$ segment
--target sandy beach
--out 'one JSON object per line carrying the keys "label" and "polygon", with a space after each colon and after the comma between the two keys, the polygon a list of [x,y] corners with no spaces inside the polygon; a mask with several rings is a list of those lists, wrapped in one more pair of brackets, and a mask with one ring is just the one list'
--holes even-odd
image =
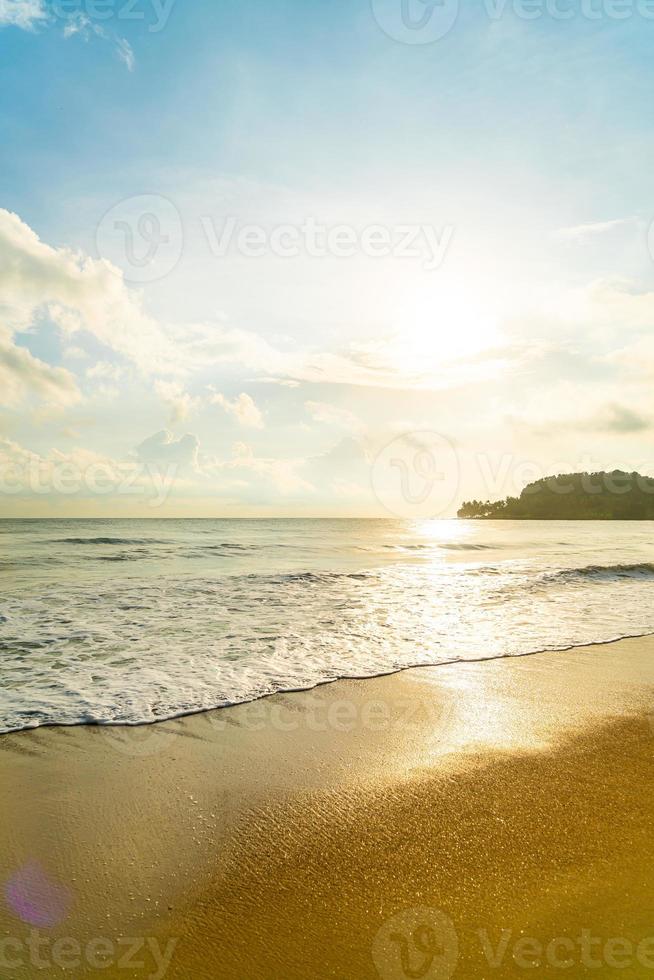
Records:
{"label": "sandy beach", "polygon": [[0,980],[614,980],[654,980],[654,206],[650,162],[654,148],[654,0],[366,0],[362,3],[191,0],[0,0],[0,364]]}
{"label": "sandy beach", "polygon": [[338,683],[142,728],[52,727],[0,737],[0,790],[4,802],[0,854],[3,895],[0,922],[2,977],[217,978],[476,978],[542,975],[646,977],[654,974],[654,801],[651,782],[654,760],[654,637],[567,651],[411,670],[371,680]]}

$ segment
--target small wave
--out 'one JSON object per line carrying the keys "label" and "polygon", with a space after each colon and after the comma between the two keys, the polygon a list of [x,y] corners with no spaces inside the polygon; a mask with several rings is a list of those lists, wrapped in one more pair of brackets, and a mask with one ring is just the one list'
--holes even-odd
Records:
{"label": "small wave", "polygon": [[[458,551],[477,551],[494,550],[503,546],[500,545],[492,545],[477,543],[455,542],[446,542],[448,543],[420,544],[388,544],[381,546],[385,549],[399,552],[431,550],[435,547],[443,550]],[[365,550],[376,550],[374,549],[362,549]]]}
{"label": "small wave", "polygon": [[538,530],[504,524],[497,540],[487,533],[451,537],[437,527],[432,537],[417,537],[406,524],[371,524],[344,540],[342,524],[292,524],[265,523],[135,522],[21,525],[0,559],[0,732],[44,724],[95,723],[138,724],[231,704],[276,692],[303,689],[341,677],[377,676],[407,667],[492,657],[515,656],[654,632],[652,605],[643,594],[654,587],[654,554],[647,528],[619,524],[603,526],[601,536],[589,525]]}
{"label": "small wave", "polygon": [[61,560],[57,556],[46,555],[44,556],[27,556],[15,559],[8,559],[0,558],[0,571],[14,570],[25,568],[37,568],[44,565],[48,565],[61,564]]}
{"label": "small wave", "polygon": [[610,565],[592,565],[576,568],[564,569],[551,573],[546,573],[541,577],[541,581],[553,582],[558,581],[591,580],[606,581],[613,581],[619,579],[632,578],[645,579],[654,578],[654,563],[644,563],[620,564]]}
{"label": "small wave", "polygon": [[274,583],[289,583],[300,582],[310,584],[326,584],[336,580],[348,579],[351,580],[367,580],[374,579],[378,576],[362,572],[354,572],[350,573],[342,572],[297,572],[273,576],[265,576],[257,575],[245,576],[249,579],[267,580]]}
{"label": "small wave", "polygon": [[92,561],[111,562],[133,561],[142,560],[143,558],[150,557],[146,554],[140,553],[122,553],[124,554],[108,555],[101,555],[93,556],[88,560]]}
{"label": "small wave", "polygon": [[54,543],[78,545],[116,545],[121,546],[161,544],[166,543],[157,539],[135,538],[109,537],[94,537],[88,538],[74,537],[69,538],[55,539]]}
{"label": "small wave", "polygon": [[408,550],[410,551],[427,550],[431,549],[431,545],[425,544],[388,544],[381,546],[386,550],[398,551],[403,552]]}
{"label": "small wave", "polygon": [[439,547],[445,550],[458,551],[476,551],[495,550],[502,545],[491,545],[476,543],[447,543],[439,545]]}
{"label": "small wave", "polygon": [[225,542],[216,544],[198,546],[198,550],[204,551],[229,552],[246,552],[258,550],[258,546],[254,545],[246,545],[235,543]]}

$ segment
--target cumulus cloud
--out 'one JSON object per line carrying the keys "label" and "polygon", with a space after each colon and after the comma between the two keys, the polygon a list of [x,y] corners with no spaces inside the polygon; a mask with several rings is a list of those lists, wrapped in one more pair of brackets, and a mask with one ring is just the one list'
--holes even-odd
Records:
{"label": "cumulus cloud", "polygon": [[306,461],[305,470],[310,480],[324,493],[328,495],[336,493],[341,498],[346,495],[346,490],[353,496],[358,497],[370,492],[370,459],[365,447],[359,439],[349,436],[342,439],[327,451]]}
{"label": "cumulus cloud", "polygon": [[86,374],[87,378],[120,381],[124,374],[124,369],[121,365],[115,364],[105,361],[99,361],[87,369]]}
{"label": "cumulus cloud", "polygon": [[31,30],[47,21],[49,17],[44,0],[0,0],[0,27],[13,26],[26,30]]}
{"label": "cumulus cloud", "polygon": [[508,414],[505,420],[514,428],[530,431],[541,439],[551,440],[554,431],[561,441],[569,436],[576,438],[583,434],[587,439],[591,436],[619,437],[643,433],[653,427],[654,419],[650,406],[651,401],[647,388],[634,385],[629,385],[629,405],[625,404],[626,393],[621,383],[599,383],[593,380],[584,384],[576,380],[555,380],[548,386],[543,386],[524,397],[519,414]]}
{"label": "cumulus cloud", "polygon": [[592,428],[601,431],[620,434],[628,434],[646,431],[651,428],[653,423],[651,417],[619,404],[615,403],[608,406],[588,426]]}
{"label": "cumulus cloud", "polygon": [[160,379],[154,382],[155,391],[165,404],[168,405],[171,411],[171,423],[175,424],[185,419],[198,404],[198,400],[192,397],[189,393],[185,391],[180,383],[173,381],[167,381]]}
{"label": "cumulus cloud", "polygon": [[36,358],[26,349],[18,346],[9,338],[0,334],[0,404],[9,407],[17,405],[30,395],[35,395],[51,405],[66,406],[76,402],[81,398],[73,375],[64,368],[51,366]]}
{"label": "cumulus cloud", "polygon": [[[241,366],[264,377],[287,382],[377,387],[399,390],[416,389],[429,390],[461,382],[466,372],[460,363],[454,372],[423,365],[417,351],[411,365],[405,364],[406,346],[399,335],[371,345],[359,344],[341,351],[279,350],[260,335],[221,323],[162,324],[143,310],[141,294],[128,288],[119,270],[106,260],[96,260],[67,249],[48,246],[16,215],[0,209],[0,311],[13,331],[27,328],[44,311],[69,338],[81,331],[89,331],[103,344],[132,362],[145,374],[178,376],[224,364]],[[472,366],[474,373],[497,371],[492,362]]]}
{"label": "cumulus cloud", "polygon": [[314,492],[314,487],[300,473],[304,460],[264,458],[255,456],[250,446],[237,442],[233,448],[233,456],[231,460],[216,462],[215,469],[219,472],[246,479],[250,483],[255,480],[258,487],[265,492],[271,488],[285,497]]}
{"label": "cumulus cloud", "polygon": [[307,401],[305,406],[311,418],[317,422],[356,432],[363,431],[363,425],[361,421],[355,414],[348,410],[325,402]]}
{"label": "cumulus cloud", "polygon": [[226,412],[237,420],[242,425],[249,428],[262,429],[264,425],[262,413],[252,398],[247,393],[242,393],[236,398],[230,401],[229,399],[219,392],[213,392],[210,397],[210,402],[223,408]]}
{"label": "cumulus cloud", "polygon": [[[132,476],[129,486],[147,487],[148,474],[133,473],[133,464],[126,460],[120,461],[98,452],[79,447],[64,451],[54,447],[44,454],[34,452],[9,439],[0,438],[0,475],[2,479],[3,493],[10,495],[36,495],[41,499],[46,494],[53,496],[96,495],[118,490],[124,483],[127,472]],[[71,433],[66,437],[74,438],[77,434]]]}
{"label": "cumulus cloud", "polygon": [[145,373],[179,371],[177,347],[158,323],[143,311],[139,296],[127,291],[120,272],[104,260],[95,260],[67,249],[48,246],[16,215],[0,209],[0,315],[12,331],[23,330],[32,325],[39,314],[45,313],[69,336],[86,329],[104,344],[133,362]]}
{"label": "cumulus cloud", "polygon": [[198,460],[199,442],[198,437],[190,433],[176,439],[172,433],[166,430],[162,430],[146,439],[137,447],[136,452],[138,458],[143,462],[163,466],[171,465],[198,470]]}
{"label": "cumulus cloud", "polygon": [[73,360],[83,360],[88,359],[89,355],[81,348],[75,345],[67,345],[63,351],[63,355],[66,359]]}
{"label": "cumulus cloud", "polygon": [[0,438],[0,465],[3,470],[10,466],[29,464],[30,461],[40,458],[36,454],[20,445],[14,441],[4,438]]}

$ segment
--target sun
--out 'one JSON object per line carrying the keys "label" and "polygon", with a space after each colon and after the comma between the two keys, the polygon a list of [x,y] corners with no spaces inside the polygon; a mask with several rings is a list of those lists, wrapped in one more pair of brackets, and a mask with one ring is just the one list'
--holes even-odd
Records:
{"label": "sun", "polygon": [[497,313],[492,304],[486,297],[474,296],[472,282],[465,287],[451,284],[426,287],[411,296],[403,309],[398,325],[398,340],[406,360],[423,368],[438,370],[451,363],[472,358],[496,346],[500,339]]}

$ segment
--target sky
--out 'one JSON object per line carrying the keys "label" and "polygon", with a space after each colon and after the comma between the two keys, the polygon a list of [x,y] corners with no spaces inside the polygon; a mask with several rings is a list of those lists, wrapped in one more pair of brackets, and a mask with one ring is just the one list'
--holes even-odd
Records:
{"label": "sky", "polygon": [[653,0],[355,0],[320,3],[309,0],[0,0],[0,512],[7,516],[330,516],[423,518],[452,516],[464,498],[502,498],[547,473],[622,468],[653,474],[654,219],[652,110],[654,14]]}

